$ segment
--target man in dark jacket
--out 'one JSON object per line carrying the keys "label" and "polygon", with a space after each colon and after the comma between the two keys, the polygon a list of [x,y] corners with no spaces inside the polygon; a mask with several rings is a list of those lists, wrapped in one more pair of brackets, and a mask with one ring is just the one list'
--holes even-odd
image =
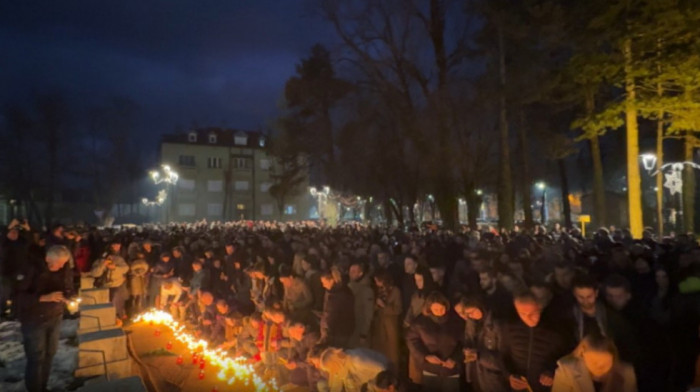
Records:
{"label": "man in dark jacket", "polygon": [[52,246],[47,251],[43,260],[33,260],[23,266],[22,278],[18,284],[18,317],[21,323],[21,328],[23,336],[23,343],[27,360],[25,371],[25,384],[28,392],[42,392],[46,390],[52,361],[57,349],[60,332],[60,326],[64,310],[64,305],[73,294],[72,273],[67,263],[71,256],[70,251],[64,246]]}
{"label": "man in dark jacket", "polygon": [[[25,222],[21,225],[18,220],[13,220],[8,227],[8,232],[2,242],[0,249],[0,317],[8,316],[10,318],[14,317],[15,302],[15,289],[18,275],[21,269],[22,263],[26,262],[28,255],[29,241],[25,238],[25,234],[29,234],[29,225]],[[12,305],[8,306],[10,302]]]}
{"label": "man in dark jacket", "polygon": [[336,270],[322,275],[321,281],[326,291],[323,312],[321,318],[321,340],[329,346],[341,348],[346,348],[353,333],[355,328],[354,297],[352,292],[342,280],[339,272]]}
{"label": "man in dark jacket", "polygon": [[295,385],[312,390],[316,390],[316,385],[320,377],[318,370],[306,361],[308,354],[320,339],[320,335],[317,330],[306,324],[304,320],[293,319],[288,322],[285,330],[287,339],[282,341],[282,347],[279,352],[285,367],[289,372],[289,382]]}
{"label": "man in dark jacket", "polygon": [[566,348],[560,335],[554,330],[540,322],[542,309],[536,298],[528,292],[514,296],[514,305],[518,315],[518,319],[504,325],[502,329],[500,343],[500,350],[505,371],[512,389],[516,391],[522,391],[531,390],[535,392],[549,391],[552,385],[554,372],[558,359],[566,353]]}

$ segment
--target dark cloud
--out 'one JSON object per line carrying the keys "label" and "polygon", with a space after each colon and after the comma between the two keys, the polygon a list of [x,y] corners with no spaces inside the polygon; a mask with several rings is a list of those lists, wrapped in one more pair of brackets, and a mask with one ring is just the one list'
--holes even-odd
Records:
{"label": "dark cloud", "polygon": [[294,66],[315,42],[326,42],[331,35],[328,26],[309,12],[305,1],[294,0],[150,1],[45,1],[41,2],[5,1],[0,4],[0,45],[4,52],[0,64],[0,102],[5,102],[33,91],[60,90],[84,106],[115,95],[128,96],[140,104],[154,133],[169,132],[177,124],[187,126],[193,121],[203,125],[207,124],[251,128],[262,125],[274,115],[286,79],[294,73]]}

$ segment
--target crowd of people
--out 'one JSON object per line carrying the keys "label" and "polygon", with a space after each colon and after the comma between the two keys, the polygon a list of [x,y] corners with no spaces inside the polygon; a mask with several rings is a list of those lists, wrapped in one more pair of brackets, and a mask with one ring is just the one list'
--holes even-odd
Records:
{"label": "crowd of people", "polygon": [[692,234],[658,238],[649,228],[642,239],[634,240],[626,229],[603,228],[587,239],[577,231],[560,228],[506,231],[462,229],[459,233],[432,228],[403,230],[354,224],[330,228],[312,223],[241,222],[156,225],[113,229],[53,227],[47,234],[33,232],[26,222],[13,221],[7,229],[0,255],[3,315],[21,320],[28,360],[27,381],[29,390],[44,390],[55,346],[52,340],[63,313],[63,303],[72,296],[81,276],[94,276],[96,286],[109,288],[119,321],[127,324],[131,317],[151,307],[167,311],[200,337],[236,356],[247,358],[266,377],[314,391],[531,391],[578,392],[687,391],[700,383],[696,376],[700,338],[700,246]]}

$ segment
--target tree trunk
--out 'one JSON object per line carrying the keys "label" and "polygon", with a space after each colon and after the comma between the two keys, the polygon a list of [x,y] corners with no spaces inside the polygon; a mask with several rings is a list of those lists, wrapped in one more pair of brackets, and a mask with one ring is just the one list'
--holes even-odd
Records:
{"label": "tree trunk", "polygon": [[[694,209],[695,187],[695,177],[694,168],[689,165],[685,165],[683,175],[683,190],[682,194],[683,202],[683,222],[684,232],[689,233],[694,233]],[[685,136],[684,145],[684,160],[687,162],[692,162],[694,153],[694,137],[690,131],[687,131]]]}
{"label": "tree trunk", "polygon": [[524,228],[529,229],[533,227],[533,213],[531,205],[532,200],[531,199],[532,180],[530,176],[529,146],[526,129],[525,131],[526,124],[524,111],[521,108],[520,113],[520,123],[518,128],[518,132],[521,156],[521,161],[520,180],[522,200],[522,206],[524,214]]}
{"label": "tree trunk", "polygon": [[[607,226],[607,210],[604,183],[604,177],[602,159],[600,148],[599,135],[595,134],[590,136],[590,140],[591,157],[593,166],[593,188],[594,210],[594,220],[597,226],[602,227]],[[590,116],[594,113],[595,109],[594,91],[589,89],[586,96],[586,113]]]}
{"label": "tree trunk", "polygon": [[498,198],[498,204],[499,226],[503,229],[512,230],[514,222],[514,218],[513,207],[514,209],[510,156],[509,133],[507,119],[506,94],[506,75],[505,52],[502,21],[500,19],[497,26],[499,59],[499,103],[500,107],[499,122],[500,150],[500,162]]}
{"label": "tree trunk", "polygon": [[562,210],[564,221],[564,225],[567,229],[572,227],[571,212],[571,208],[569,198],[569,187],[568,178],[565,159],[558,159],[557,162],[559,171],[562,203]]}
{"label": "tree trunk", "polygon": [[626,92],[625,107],[626,124],[627,168],[629,220],[630,230],[632,237],[636,239],[641,238],[643,230],[643,219],[641,199],[641,184],[639,164],[639,154],[638,131],[635,83],[633,72],[633,66],[632,45],[631,38],[627,38],[624,43],[625,73],[625,88]]}

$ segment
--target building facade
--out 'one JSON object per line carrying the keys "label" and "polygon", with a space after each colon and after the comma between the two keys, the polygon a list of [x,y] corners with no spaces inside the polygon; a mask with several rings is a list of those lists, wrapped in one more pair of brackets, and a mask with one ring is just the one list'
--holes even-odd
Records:
{"label": "building facade", "polygon": [[258,132],[248,132],[216,128],[205,128],[182,133],[163,136],[161,144],[161,163],[169,166],[178,173],[179,179],[176,185],[172,185],[168,190],[168,199],[163,206],[165,221],[190,222],[205,218],[210,221],[219,220],[300,220],[309,219],[314,202],[308,191],[308,179],[299,186],[295,195],[288,197],[283,206],[279,206],[269,192],[270,187],[275,183],[271,175],[277,168],[275,159],[268,154],[269,149],[267,136]]}

